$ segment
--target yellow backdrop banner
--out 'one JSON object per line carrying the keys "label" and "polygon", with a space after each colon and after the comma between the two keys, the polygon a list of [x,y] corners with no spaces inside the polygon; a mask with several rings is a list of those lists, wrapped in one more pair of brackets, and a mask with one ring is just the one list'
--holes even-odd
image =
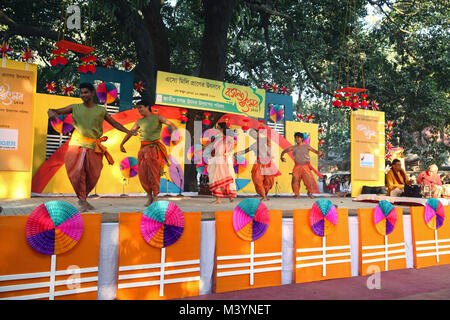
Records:
{"label": "yellow backdrop banner", "polygon": [[384,167],[385,145],[385,117],[384,112],[363,110],[359,110],[351,113],[351,174],[352,196],[356,196],[361,193],[362,186],[384,186]]}
{"label": "yellow backdrop banner", "polygon": [[263,118],[265,106],[265,90],[241,86],[213,80],[158,71],[157,77],[156,94],[156,103],[162,105],[174,106],[229,113],[241,114],[255,118]]}
{"label": "yellow backdrop banner", "polygon": [[29,71],[5,68],[0,70],[0,170],[11,171],[29,171],[31,166],[32,135],[33,121],[33,72]]}

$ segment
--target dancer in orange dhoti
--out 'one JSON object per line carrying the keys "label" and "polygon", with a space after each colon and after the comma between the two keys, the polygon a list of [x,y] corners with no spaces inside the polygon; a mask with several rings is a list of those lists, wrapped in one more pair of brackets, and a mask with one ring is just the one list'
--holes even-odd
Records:
{"label": "dancer in orange dhoti", "polygon": [[93,99],[95,93],[95,89],[93,85],[89,83],[82,83],[80,86],[80,96],[83,102],[82,104],[78,104],[70,105],[64,108],[47,110],[50,121],[59,115],[68,114],[72,113],[74,130],[69,144],[69,148],[64,158],[66,170],[70,181],[79,200],[80,211],[94,210],[93,206],[87,202],[87,196],[97,183],[103,166],[102,160],[104,155],[111,166],[114,162],[112,158],[102,143],[107,140],[107,136],[103,136],[103,121],[105,120],[118,130],[133,135],[137,133],[128,130],[110,116],[104,107],[94,104]]}
{"label": "dancer in orange dhoti", "polygon": [[226,134],[227,128],[226,123],[222,122],[217,124],[217,128],[219,132],[219,136],[212,142],[206,145],[204,149],[212,147],[211,157],[208,160],[208,169],[209,187],[212,195],[216,197],[216,200],[212,203],[217,204],[221,203],[221,198],[228,197],[231,203],[237,195],[235,180],[235,174],[233,166],[233,161],[234,139]]}
{"label": "dancer in orange dhoti", "polygon": [[296,143],[296,145],[288,148],[282,151],[281,156],[281,161],[285,162],[284,154],[292,151],[293,153],[295,164],[292,174],[292,188],[296,198],[299,198],[300,184],[302,180],[305,185],[307,190],[308,197],[313,198],[312,193],[319,193],[319,191],[316,180],[311,171],[312,171],[321,178],[324,177],[317,170],[313,168],[310,162],[309,151],[313,152],[317,154],[321,157],[323,156],[323,153],[316,150],[311,147],[303,142],[304,138],[303,134],[297,131],[294,136]]}
{"label": "dancer in orange dhoti", "polygon": [[253,165],[251,173],[254,186],[257,193],[261,196],[263,201],[270,200],[266,197],[268,193],[273,186],[275,177],[281,175],[281,173],[273,162],[273,159],[271,145],[271,141],[267,134],[262,136],[263,131],[267,133],[267,129],[258,128],[258,130],[251,129],[249,135],[257,141],[250,146],[250,147],[237,153],[239,156],[252,151],[256,154],[256,161]]}
{"label": "dancer in orange dhoti", "polygon": [[[158,200],[158,196],[160,188],[160,177],[163,175],[164,161],[169,165],[168,155],[165,147],[160,140],[162,123],[171,127],[172,137],[176,129],[175,125],[162,116],[152,114],[149,103],[141,100],[137,105],[137,109],[143,117],[137,120],[132,129],[132,132],[140,130],[141,147],[138,154],[138,174],[141,184],[148,196],[148,200],[145,204],[145,207]],[[124,138],[120,146],[122,152],[126,152],[124,145],[132,135],[127,134]]]}

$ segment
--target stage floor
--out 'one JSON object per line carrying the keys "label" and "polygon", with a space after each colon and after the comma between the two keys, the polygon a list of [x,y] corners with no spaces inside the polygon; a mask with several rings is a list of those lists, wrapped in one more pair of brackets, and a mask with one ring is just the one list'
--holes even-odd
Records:
{"label": "stage floor", "polygon": [[[146,197],[97,197],[87,199],[96,209],[88,212],[103,213],[102,222],[118,222],[118,213],[125,212],[143,212],[145,208]],[[221,204],[212,204],[214,198],[207,196],[162,196],[159,200],[167,200],[175,203],[185,212],[202,212],[202,220],[214,219],[214,211],[232,211],[238,203],[249,197],[239,197],[231,204],[228,199],[224,199]],[[0,199],[0,205],[3,209],[0,215],[28,215],[39,205],[48,201],[57,200],[65,201],[70,203],[77,207],[77,197],[57,196],[55,197],[34,197],[26,199]],[[292,210],[297,209],[310,209],[315,201],[319,198],[311,199],[305,196],[295,200],[293,197],[269,197],[270,200],[265,203],[268,209],[279,210],[283,210],[283,217],[292,217]],[[378,204],[374,203],[354,202],[354,198],[329,197],[319,197],[329,199],[340,208],[345,208],[349,209],[349,215],[356,215],[356,209],[361,208],[373,208]],[[409,215],[409,207],[403,206],[404,213]]]}

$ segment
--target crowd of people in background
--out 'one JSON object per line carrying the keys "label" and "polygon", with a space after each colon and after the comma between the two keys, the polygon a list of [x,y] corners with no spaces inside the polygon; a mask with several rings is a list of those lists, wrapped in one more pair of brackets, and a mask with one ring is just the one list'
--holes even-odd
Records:
{"label": "crowd of people in background", "polygon": [[330,179],[328,184],[328,178],[325,174],[320,182],[320,192],[323,193],[335,194],[337,196],[343,197],[347,197],[351,195],[351,175],[343,175],[342,179],[338,176],[334,177]]}

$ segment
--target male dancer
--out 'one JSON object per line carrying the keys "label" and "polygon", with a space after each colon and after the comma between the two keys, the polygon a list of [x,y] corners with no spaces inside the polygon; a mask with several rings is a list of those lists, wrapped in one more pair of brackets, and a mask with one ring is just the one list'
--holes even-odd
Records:
{"label": "male dancer", "polygon": [[316,150],[304,143],[304,135],[297,131],[294,135],[296,145],[283,150],[280,157],[281,161],[285,162],[286,161],[283,157],[285,153],[292,151],[293,153],[295,164],[292,174],[292,188],[297,199],[299,196],[300,186],[301,180],[306,185],[308,197],[313,198],[312,193],[319,193],[317,183],[313,176],[311,171],[313,171],[322,179],[322,175],[310,165],[309,151],[313,152],[317,154],[321,157],[323,153]]}
{"label": "male dancer", "polygon": [[[137,108],[139,112],[143,117],[137,120],[131,131],[136,133],[140,128],[140,133],[141,147],[138,154],[138,173],[141,184],[148,196],[148,200],[144,206],[149,206],[152,202],[157,201],[160,188],[160,178],[163,173],[164,164],[163,159],[169,165],[168,155],[165,147],[160,141],[162,124],[168,125],[171,129],[172,134],[176,130],[176,126],[165,118],[159,115],[152,114],[149,103],[143,101],[137,102]],[[130,138],[133,133],[129,133],[124,138],[120,146],[121,152],[126,152],[124,145]]]}
{"label": "male dancer", "polygon": [[111,166],[114,162],[111,156],[101,142],[106,141],[107,137],[103,136],[103,121],[105,120],[118,130],[133,135],[138,135],[134,132],[131,132],[111,117],[103,106],[94,104],[93,100],[95,92],[94,86],[90,83],[80,83],[80,97],[84,103],[70,105],[64,108],[48,110],[48,116],[52,121],[57,115],[72,114],[74,131],[70,140],[68,150],[65,155],[64,160],[67,173],[70,181],[79,200],[80,211],[86,211],[95,209],[86,199],[88,194],[96,185],[100,175],[103,165],[103,156],[104,154]]}
{"label": "male dancer", "polygon": [[270,138],[266,133],[266,137],[262,136],[262,131],[268,132],[260,127],[258,130],[250,129],[249,135],[257,141],[246,149],[237,153],[239,156],[252,151],[256,154],[256,161],[252,168],[251,174],[253,183],[256,191],[262,198],[263,202],[269,200],[267,197],[268,193],[273,186],[275,177],[281,175],[281,173],[275,165],[272,160],[273,159]]}

